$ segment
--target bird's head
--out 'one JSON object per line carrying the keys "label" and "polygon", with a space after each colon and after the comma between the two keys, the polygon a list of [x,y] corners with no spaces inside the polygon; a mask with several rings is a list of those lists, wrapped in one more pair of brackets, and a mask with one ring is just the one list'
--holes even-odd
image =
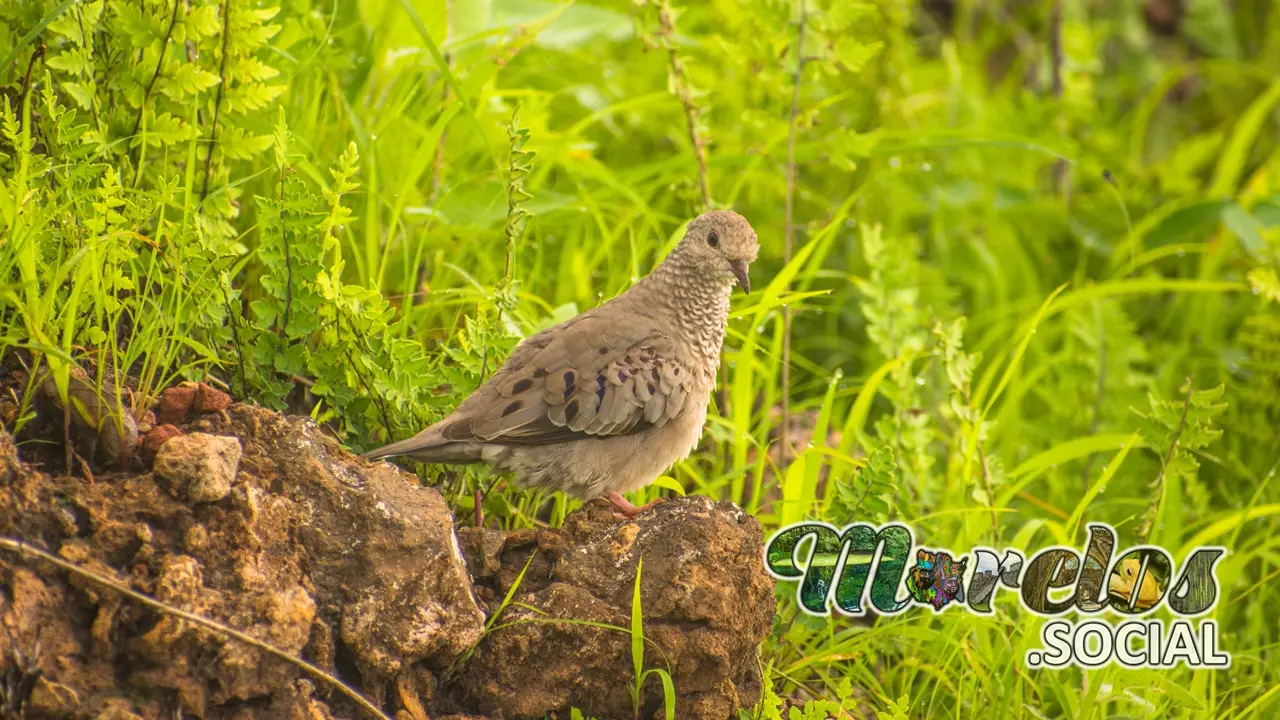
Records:
{"label": "bird's head", "polygon": [[700,270],[704,271],[713,279],[729,287],[736,283],[749,293],[750,285],[747,266],[757,258],[759,247],[756,234],[746,219],[734,212],[725,210],[716,210],[703,213],[689,223],[686,233],[681,242],[682,250]]}

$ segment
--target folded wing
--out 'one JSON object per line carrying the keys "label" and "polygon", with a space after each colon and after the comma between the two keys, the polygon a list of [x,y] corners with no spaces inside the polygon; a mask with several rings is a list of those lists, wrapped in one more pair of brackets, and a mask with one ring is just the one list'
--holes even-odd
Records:
{"label": "folded wing", "polygon": [[538,334],[522,344],[490,381],[460,405],[438,431],[448,441],[514,444],[548,444],[583,438],[621,435],[663,425],[684,413],[693,376],[691,368],[677,360],[674,341],[645,317],[581,316],[551,333]]}

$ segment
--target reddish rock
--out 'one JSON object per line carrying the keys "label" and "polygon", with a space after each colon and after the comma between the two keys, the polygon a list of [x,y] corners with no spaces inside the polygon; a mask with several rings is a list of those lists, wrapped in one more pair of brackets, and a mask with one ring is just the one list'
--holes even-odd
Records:
{"label": "reddish rock", "polygon": [[193,407],[196,393],[196,387],[184,385],[168,388],[163,391],[154,409],[157,423],[179,425],[185,422]]}
{"label": "reddish rock", "polygon": [[201,382],[196,388],[193,409],[196,413],[207,412],[214,412],[227,409],[232,403],[232,399],[228,394]]}
{"label": "reddish rock", "polygon": [[154,428],[145,436],[141,445],[141,449],[144,462],[149,466],[153,463],[157,453],[162,445],[169,440],[183,434],[181,430],[172,424],[165,424]]}
{"label": "reddish rock", "polygon": [[155,407],[155,423],[181,425],[193,414],[227,410],[232,404],[232,398],[226,393],[203,383],[186,382],[163,391]]}

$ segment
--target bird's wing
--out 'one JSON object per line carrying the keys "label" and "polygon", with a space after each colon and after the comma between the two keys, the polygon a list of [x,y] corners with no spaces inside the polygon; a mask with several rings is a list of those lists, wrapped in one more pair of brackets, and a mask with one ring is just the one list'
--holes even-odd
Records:
{"label": "bird's wing", "polygon": [[673,339],[659,329],[651,318],[635,315],[620,317],[615,314],[586,315],[533,337],[521,344],[494,377],[456,409],[451,419],[441,423],[440,435],[448,441],[474,441],[513,444],[546,444],[584,438],[621,435],[663,425],[685,411],[695,369],[678,361]]}

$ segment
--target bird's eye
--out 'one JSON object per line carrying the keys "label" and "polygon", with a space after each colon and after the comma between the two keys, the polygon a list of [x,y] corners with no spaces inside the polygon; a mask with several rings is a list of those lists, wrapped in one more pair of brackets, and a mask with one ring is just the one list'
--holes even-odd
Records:
{"label": "bird's eye", "polygon": [[708,234],[707,238],[707,242],[710,246],[714,248],[718,247],[720,242],[718,232],[713,230]]}

